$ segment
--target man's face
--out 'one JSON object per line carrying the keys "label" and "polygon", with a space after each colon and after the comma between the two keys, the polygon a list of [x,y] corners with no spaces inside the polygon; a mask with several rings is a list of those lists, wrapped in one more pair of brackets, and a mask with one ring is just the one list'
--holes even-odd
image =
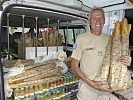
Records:
{"label": "man's face", "polygon": [[101,11],[95,10],[97,11],[94,11],[90,17],[89,21],[91,22],[89,22],[91,27],[91,32],[96,35],[100,35],[105,22],[105,19],[103,13]]}

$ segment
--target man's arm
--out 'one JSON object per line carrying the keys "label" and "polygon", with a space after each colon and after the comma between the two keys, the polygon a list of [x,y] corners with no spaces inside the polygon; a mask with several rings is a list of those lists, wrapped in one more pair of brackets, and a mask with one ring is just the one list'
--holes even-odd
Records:
{"label": "man's arm", "polygon": [[74,72],[78,75],[78,77],[88,84],[90,86],[100,91],[105,91],[112,92],[112,90],[108,88],[104,88],[106,87],[102,86],[108,84],[105,82],[97,81],[97,82],[90,79],[83,73],[79,66],[79,60],[72,58],[71,67]]}
{"label": "man's arm", "polygon": [[76,59],[72,58],[71,67],[72,69],[79,77],[80,78],[87,83],[91,83],[92,82],[81,70],[79,66],[79,61]]}

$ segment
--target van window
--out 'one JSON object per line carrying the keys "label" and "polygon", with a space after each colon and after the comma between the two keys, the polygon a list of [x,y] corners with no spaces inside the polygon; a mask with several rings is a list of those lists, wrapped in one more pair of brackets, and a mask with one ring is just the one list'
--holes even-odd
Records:
{"label": "van window", "polygon": [[74,27],[76,26],[70,27],[69,26],[67,30],[67,28],[63,28],[59,29],[59,33],[63,36],[63,43],[65,44],[66,43],[66,39],[67,33],[68,31],[67,44],[69,44],[73,45],[73,43],[75,43],[77,37],[79,37],[77,36],[86,32],[86,29],[84,25],[82,26],[78,26]]}
{"label": "van window", "polygon": [[79,29],[75,29],[75,36],[77,39],[77,36],[81,34],[86,32],[85,28],[81,28]]}
{"label": "van window", "polygon": [[76,38],[79,37],[77,36],[86,32],[86,27],[83,25],[78,25],[76,26],[62,27],[59,29],[59,35],[60,33],[63,37],[63,45],[64,51],[66,51],[67,56],[71,56],[73,49],[73,45],[76,41]]}

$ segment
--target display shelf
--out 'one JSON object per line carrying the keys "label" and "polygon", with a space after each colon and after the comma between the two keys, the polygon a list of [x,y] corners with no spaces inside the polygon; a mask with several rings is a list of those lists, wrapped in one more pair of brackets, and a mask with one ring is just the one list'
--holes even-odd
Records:
{"label": "display shelf", "polygon": [[37,85],[24,87],[16,88],[14,91],[14,100],[65,100],[62,98],[67,98],[71,99],[73,96],[71,95],[75,95],[77,92],[78,86],[78,82],[79,78],[69,70],[69,71],[61,76],[61,79],[55,82],[45,84],[41,84]]}

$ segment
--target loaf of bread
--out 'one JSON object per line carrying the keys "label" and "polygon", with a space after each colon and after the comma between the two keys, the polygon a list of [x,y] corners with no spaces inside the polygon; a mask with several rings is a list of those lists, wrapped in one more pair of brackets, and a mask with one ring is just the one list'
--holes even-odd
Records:
{"label": "loaf of bread", "polygon": [[112,34],[112,37],[110,37],[105,53],[102,66],[101,67],[96,77],[95,78],[96,81],[107,81],[110,88],[114,91],[120,91],[125,90],[133,86],[132,83],[131,77],[128,71],[127,66],[126,66],[120,62],[120,57],[123,55],[128,55],[129,53],[129,43],[128,45],[129,39],[129,34],[131,27],[130,23],[129,25],[126,18],[124,18],[120,23],[118,20],[115,24],[115,26],[114,30]]}

